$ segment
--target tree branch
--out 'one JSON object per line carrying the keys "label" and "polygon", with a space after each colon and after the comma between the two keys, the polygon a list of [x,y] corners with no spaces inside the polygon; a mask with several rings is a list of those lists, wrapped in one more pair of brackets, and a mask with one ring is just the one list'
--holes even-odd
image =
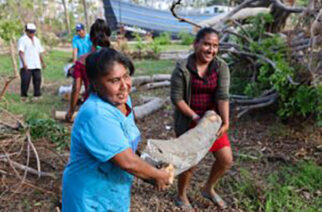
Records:
{"label": "tree branch", "polygon": [[175,9],[176,6],[181,4],[181,0],[179,0],[175,2],[174,1],[170,9],[171,12],[173,16],[179,20],[179,22],[185,22],[190,24],[198,28],[202,28],[202,26],[191,21],[185,18],[180,17],[176,14]]}

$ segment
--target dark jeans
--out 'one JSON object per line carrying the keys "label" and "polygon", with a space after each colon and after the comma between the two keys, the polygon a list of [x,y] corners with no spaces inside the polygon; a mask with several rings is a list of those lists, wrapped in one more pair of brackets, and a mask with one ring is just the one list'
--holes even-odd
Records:
{"label": "dark jeans", "polygon": [[21,83],[21,96],[23,97],[27,97],[28,95],[28,91],[30,83],[31,77],[32,77],[33,84],[34,90],[34,97],[41,96],[41,70],[39,69],[30,69],[26,70],[24,69],[20,69]]}

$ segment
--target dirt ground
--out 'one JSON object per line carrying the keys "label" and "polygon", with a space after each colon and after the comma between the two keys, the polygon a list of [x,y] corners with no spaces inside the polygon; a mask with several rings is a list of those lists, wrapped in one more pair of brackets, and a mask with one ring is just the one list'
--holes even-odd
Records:
{"label": "dirt ground", "polygon": [[[302,124],[296,123],[281,124],[276,115],[272,112],[263,110],[250,113],[239,120],[232,117],[229,135],[234,155],[235,164],[232,168],[224,177],[217,191],[229,205],[228,211],[243,211],[231,187],[225,183],[232,179],[238,180],[241,168],[247,168],[253,176],[255,182],[260,184],[262,177],[278,169],[281,165],[294,164],[299,160],[306,159],[315,160],[317,164],[322,165],[322,153],[321,149],[322,141],[322,130],[315,128],[309,120]],[[57,173],[56,178],[44,177],[39,178],[34,175],[28,174],[24,177],[24,173],[13,168],[7,163],[0,162],[0,174],[1,178],[0,191],[0,211],[56,211],[60,204],[61,192],[61,175],[68,158],[68,149],[62,152],[55,152],[55,145],[47,140],[42,139],[33,142],[38,152],[41,163],[42,171]],[[175,206],[173,201],[176,194],[176,182],[166,192],[158,192],[149,185],[136,178],[132,190],[131,212],[163,211],[180,211]],[[167,139],[174,136],[172,125],[172,105],[168,103],[160,110],[137,122],[142,134],[143,140],[140,145],[140,150],[145,146],[147,138]],[[200,194],[200,189],[206,180],[214,159],[209,153],[198,166],[197,170],[192,180],[188,195],[195,211],[218,211],[219,209],[208,201],[203,199]],[[13,144],[9,142],[10,138],[3,136],[0,139],[2,150],[12,151],[23,146],[26,150],[26,145]],[[167,97],[169,89],[161,89],[153,91],[145,92],[144,95]],[[36,156],[30,156],[29,167],[36,168]],[[142,92],[133,94],[134,104],[140,104],[139,96]],[[15,158],[14,154],[11,158],[20,163],[27,164],[24,157]],[[12,118],[1,114],[1,120],[9,122]],[[6,131],[0,128],[1,134],[6,135]],[[19,137],[19,132],[14,132],[15,136]]]}

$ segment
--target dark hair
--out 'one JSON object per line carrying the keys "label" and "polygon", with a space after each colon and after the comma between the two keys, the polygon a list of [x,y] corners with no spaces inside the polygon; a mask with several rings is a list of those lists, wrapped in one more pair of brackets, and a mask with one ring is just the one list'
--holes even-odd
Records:
{"label": "dark hair", "polygon": [[129,70],[131,76],[133,74],[135,70],[133,64],[129,58],[114,49],[110,48],[105,48],[105,47],[90,54],[86,59],[86,73],[90,82],[91,82],[99,78],[99,77],[107,75],[114,64],[115,62],[119,63],[123,65]]}
{"label": "dark hair", "polygon": [[109,36],[111,35],[111,31],[108,25],[105,20],[97,18],[95,21],[92,25],[90,29],[90,38],[94,46],[96,46],[98,45],[102,47],[109,47],[110,45],[110,41]]}
{"label": "dark hair", "polygon": [[201,28],[198,32],[195,38],[195,41],[194,42],[196,43],[200,41],[202,39],[208,34],[209,34],[213,33],[217,35],[218,39],[219,38],[219,34],[218,31],[210,27],[203,27],[205,28]]}

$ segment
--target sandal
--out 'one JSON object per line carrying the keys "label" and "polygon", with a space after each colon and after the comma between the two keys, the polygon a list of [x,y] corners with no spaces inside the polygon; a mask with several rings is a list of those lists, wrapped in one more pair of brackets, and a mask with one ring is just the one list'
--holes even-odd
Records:
{"label": "sandal", "polygon": [[203,197],[208,200],[219,206],[222,209],[226,209],[228,207],[224,200],[216,193],[213,197],[210,196],[204,192],[201,192],[202,197]]}
{"label": "sandal", "polygon": [[192,206],[189,202],[188,204],[183,202],[180,198],[177,197],[173,200],[175,201],[175,205],[180,208],[184,210],[190,210],[194,208]]}

